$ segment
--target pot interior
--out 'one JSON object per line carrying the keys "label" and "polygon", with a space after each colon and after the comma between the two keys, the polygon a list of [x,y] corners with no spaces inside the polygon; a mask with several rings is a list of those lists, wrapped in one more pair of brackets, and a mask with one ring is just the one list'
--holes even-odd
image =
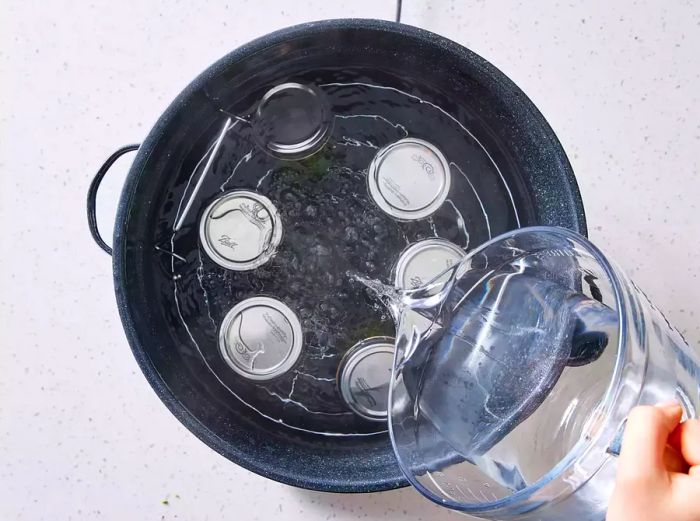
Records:
{"label": "pot interior", "polygon": [[[567,159],[545,121],[523,94],[496,69],[458,45],[415,28],[371,21],[313,23],[276,33],[235,51],[204,73],[171,105],[142,146],[125,186],[115,238],[115,275],[120,309],[137,360],[163,401],[193,432],[226,457],[258,473],[298,486],[332,491],[373,491],[404,486],[383,422],[367,420],[353,413],[342,400],[335,375],[345,352],[367,337],[395,335],[390,314],[353,277],[359,275],[391,284],[396,259],[408,245],[437,235],[468,251],[506,230],[537,224],[559,225],[586,233],[579,195]],[[270,296],[283,302],[298,316],[303,332],[302,352],[292,369],[270,380],[252,381],[231,370],[222,356],[218,344],[219,325],[235,304],[254,296]],[[284,233],[275,255],[262,266],[246,271],[232,271],[214,263],[201,246],[199,224],[203,211],[216,198],[232,190],[252,190],[267,197],[279,212]],[[448,163],[450,184],[446,200],[429,218],[397,220],[377,205],[368,191],[367,171],[378,150],[406,137],[427,141],[441,151]],[[311,85],[329,109],[327,133],[310,157],[282,156],[267,145],[255,118],[260,102],[274,87],[286,84]],[[193,194],[223,127],[227,129],[199,189]],[[291,130],[305,129],[301,118]],[[174,224],[182,218],[182,227],[174,233]],[[191,210],[182,214],[192,196]]]}

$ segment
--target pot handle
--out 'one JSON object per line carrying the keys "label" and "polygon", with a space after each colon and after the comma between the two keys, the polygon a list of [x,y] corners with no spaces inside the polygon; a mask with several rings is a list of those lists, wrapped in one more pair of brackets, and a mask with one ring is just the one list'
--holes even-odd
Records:
{"label": "pot handle", "polygon": [[90,232],[94,240],[100,248],[110,255],[112,254],[112,248],[106,244],[99,232],[97,224],[96,213],[96,198],[99,187],[106,173],[117,160],[119,158],[126,153],[134,151],[139,148],[140,144],[132,144],[121,147],[112,154],[108,158],[96,173],[90,185],[87,195],[87,216]]}

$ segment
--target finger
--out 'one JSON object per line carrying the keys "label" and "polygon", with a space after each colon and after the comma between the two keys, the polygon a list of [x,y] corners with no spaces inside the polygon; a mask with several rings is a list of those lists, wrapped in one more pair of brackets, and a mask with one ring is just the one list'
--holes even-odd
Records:
{"label": "finger", "polygon": [[689,471],[689,465],[678,450],[671,446],[667,445],[664,452],[663,460],[665,469],[669,472],[676,473],[687,474]]}
{"label": "finger", "polygon": [[[696,521],[699,519],[696,507],[697,503],[697,498],[700,494],[700,481],[696,472],[691,469],[691,475],[679,474],[671,474],[669,479],[671,495],[666,497],[666,501],[671,510],[679,513],[683,512],[689,514],[689,517],[682,517],[682,519],[691,519]],[[700,467],[694,467],[694,469],[700,469]]]}
{"label": "finger", "polygon": [[683,457],[690,466],[700,465],[700,420],[696,419],[692,419],[684,422],[676,427],[669,438],[669,445],[673,446]]}
{"label": "finger", "polygon": [[669,436],[681,419],[682,413],[681,407],[677,404],[663,407],[643,406],[634,408],[627,419],[620,456],[618,475],[633,477],[647,477],[665,474],[666,470],[664,459],[667,441]]}

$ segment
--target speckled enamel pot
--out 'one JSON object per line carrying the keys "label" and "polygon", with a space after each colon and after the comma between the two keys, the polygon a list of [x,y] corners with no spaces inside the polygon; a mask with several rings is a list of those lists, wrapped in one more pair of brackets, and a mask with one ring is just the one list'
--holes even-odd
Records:
{"label": "speckled enamel pot", "polygon": [[151,283],[158,265],[153,248],[160,224],[155,221],[156,205],[173,203],[159,197],[171,173],[172,154],[206,104],[212,83],[253,82],[270,65],[292,55],[301,68],[323,63],[388,67],[429,81],[448,98],[459,99],[469,95],[475,120],[467,123],[480,126],[483,134],[495,136],[507,146],[493,159],[517,174],[522,202],[520,224],[561,226],[586,234],[586,227],[582,203],[571,167],[553,131],[529,99],[498,69],[464,47],[430,32],[397,23],[373,20],[332,20],[296,26],[262,37],[230,53],[205,71],[175,99],[141,145],[123,189],[113,239],[113,266],[116,295],[124,328],[135,357],[149,383],[166,406],[197,437],[231,461],[261,475],[295,486],[332,492],[373,492],[401,487],[408,484],[395,461],[388,436],[327,437],[291,430],[234,402],[216,382],[202,383],[182,362],[187,350],[171,348],[182,343],[182,332],[173,332],[173,307]]}

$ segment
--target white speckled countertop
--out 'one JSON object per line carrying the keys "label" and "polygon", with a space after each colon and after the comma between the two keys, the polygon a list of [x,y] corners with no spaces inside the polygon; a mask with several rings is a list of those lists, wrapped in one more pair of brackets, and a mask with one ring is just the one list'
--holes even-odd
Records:
{"label": "white speckled countertop", "polygon": [[[236,467],[198,441],[164,407],[145,381],[128,349],[115,306],[109,258],[92,243],[85,221],[85,192],[96,167],[119,145],[140,141],[171,99],[198,73],[233,48],[267,32],[313,18],[354,17],[392,18],[394,1],[382,0],[280,2],[273,0],[215,2],[4,1],[0,21],[0,443],[0,520],[136,519],[247,520],[460,519],[406,490],[370,495],[335,495],[299,490],[267,480]],[[697,2],[597,1],[574,5],[558,2],[413,1],[406,0],[404,21],[438,32],[468,46],[503,70],[530,96],[554,128],[570,158],[581,186],[592,239],[628,269],[694,346],[699,346],[700,244],[700,124],[700,6]],[[99,197],[103,224],[112,219],[121,180],[113,171]]]}

